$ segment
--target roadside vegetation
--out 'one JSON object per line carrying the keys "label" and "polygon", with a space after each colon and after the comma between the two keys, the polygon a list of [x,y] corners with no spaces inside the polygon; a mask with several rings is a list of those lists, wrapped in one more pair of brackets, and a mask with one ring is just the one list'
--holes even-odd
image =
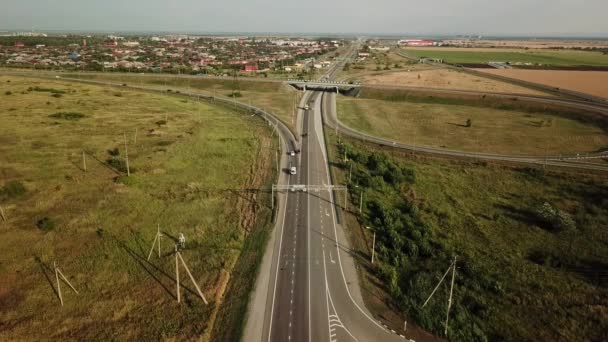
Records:
{"label": "roadside vegetation", "polygon": [[[402,326],[404,318],[438,335],[443,335],[450,278],[442,284],[424,309],[422,305],[457,255],[457,263],[453,304],[450,315],[449,338],[454,341],[539,340],[602,340],[608,328],[608,283],[605,276],[608,271],[608,237],[604,229],[608,224],[608,179],[603,175],[565,173],[560,171],[488,163],[428,158],[343,139],[340,145],[331,135],[330,154],[337,183],[349,184],[350,210],[346,218],[355,253],[358,257],[365,299],[372,311],[382,319],[392,321],[396,330]],[[366,226],[376,232],[376,264],[370,265],[372,233]],[[415,327],[406,335],[420,339]],[[363,192],[362,215],[358,212]]]}
{"label": "roadside vegetation", "polygon": [[346,125],[362,132],[407,144],[476,152],[545,156],[553,155],[597,152],[608,148],[608,123],[606,118],[592,113],[584,113],[568,109],[528,104],[516,101],[482,97],[466,99],[430,96],[422,94],[364,88],[360,98],[338,96],[337,101],[338,117]]}
{"label": "roadside vegetation", "polygon": [[[270,226],[269,196],[262,190],[272,182],[274,161],[268,158],[275,147],[269,127],[257,117],[209,103],[124,89],[116,97],[117,89],[66,82],[1,76],[0,92],[12,91],[13,95],[0,102],[0,203],[6,218],[0,225],[0,340],[49,339],[110,340],[118,336],[134,340],[181,339],[201,339],[205,341],[231,341],[238,338],[244,319],[246,305]],[[184,269],[180,269],[182,304],[176,302],[174,247],[181,232],[187,237],[183,257],[210,304],[204,305]],[[53,266],[54,261],[80,294],[73,293],[65,283],[61,284],[64,306],[59,305]],[[162,234],[160,259],[156,250],[147,261],[158,226]],[[215,333],[216,323],[222,326],[223,335]]]}

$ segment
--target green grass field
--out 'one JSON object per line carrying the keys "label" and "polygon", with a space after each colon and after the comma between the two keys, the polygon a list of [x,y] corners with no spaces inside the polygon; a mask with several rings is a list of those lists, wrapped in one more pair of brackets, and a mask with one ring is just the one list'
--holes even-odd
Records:
{"label": "green grass field", "polygon": [[511,50],[503,51],[479,51],[462,49],[462,51],[442,50],[439,48],[426,50],[416,49],[404,49],[405,52],[411,56],[421,58],[425,57],[430,58],[443,59],[446,63],[457,64],[484,64],[492,61],[529,63],[558,66],[608,66],[608,55],[604,55],[599,52],[577,51],[539,50],[525,50],[515,51]]}
{"label": "green grass field", "polygon": [[[540,112],[469,105],[465,101],[452,103],[447,99],[444,104],[438,99],[411,98],[407,100],[392,101],[369,98],[338,97],[338,117],[344,124],[357,130],[403,143],[457,150],[493,153],[531,155],[552,155],[573,153],[594,152],[608,147],[608,134],[601,128],[585,120],[575,120],[574,116],[552,115],[550,111]],[[466,127],[467,119],[471,119],[471,127]]]}
{"label": "green grass field", "polygon": [[275,114],[286,124],[293,129],[292,104],[294,97],[302,95],[291,87],[279,82],[266,81],[258,79],[254,80],[241,77],[236,80],[232,78],[193,77],[178,77],[170,75],[144,75],[117,73],[86,73],[82,74],[66,74],[61,76],[95,80],[125,83],[132,86],[151,86],[160,90],[168,90],[186,92],[200,92],[207,95],[231,97],[234,92],[240,94],[235,100],[253,105]]}
{"label": "green grass field", "polygon": [[[362,216],[354,209],[348,216],[349,231],[359,262],[365,299],[370,308],[385,319],[392,319],[397,330],[405,319],[442,336],[449,285],[444,282],[426,308],[420,307],[449,266],[453,256],[458,255],[453,307],[450,314],[449,339],[455,341],[509,340],[513,341],[602,340],[608,328],[608,284],[605,275],[608,270],[608,237],[605,232],[608,221],[608,180],[605,176],[566,173],[562,171],[525,168],[483,163],[426,158],[357,142],[347,139],[346,148],[349,163],[345,164],[342,158],[344,147],[336,145],[336,139],[330,134],[330,157],[334,162],[332,170],[338,184],[348,184],[349,169],[353,164],[349,208],[358,208],[361,190],[364,195]],[[571,220],[546,221],[539,213],[545,202]],[[373,234],[363,226],[376,227],[376,266],[369,264]],[[407,336],[420,341],[423,335],[414,328]]]}
{"label": "green grass field", "polygon": [[[8,220],[0,225],[0,340],[106,340],[116,338],[136,340],[176,339],[233,340],[238,336],[260,252],[269,227],[271,212],[266,203],[271,200],[265,193],[247,189],[263,189],[271,183],[274,163],[269,157],[275,147],[267,125],[258,118],[222,107],[180,98],[83,84],[2,76],[0,83],[0,202]],[[182,268],[182,305],[176,303],[173,247],[180,232],[187,238],[183,256],[210,303],[205,307]],[[54,289],[54,260],[80,293],[76,296],[62,283],[65,306],[61,307]],[[158,224],[164,234],[162,241],[162,259],[154,255],[146,261]],[[231,333],[222,337],[212,330],[216,318]],[[126,176],[124,133],[127,139],[131,177]],[[86,153],[86,173],[82,161],[82,151]]]}

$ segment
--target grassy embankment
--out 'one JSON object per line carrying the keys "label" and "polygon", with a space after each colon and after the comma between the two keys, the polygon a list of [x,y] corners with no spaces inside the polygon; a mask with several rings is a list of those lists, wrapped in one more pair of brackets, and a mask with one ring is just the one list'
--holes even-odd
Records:
{"label": "grassy embankment", "polygon": [[[472,98],[465,99],[429,96],[423,94],[365,88],[360,98],[338,97],[338,114],[341,121],[346,125],[363,132],[404,143],[450,149],[492,153],[534,155],[550,155],[591,152],[608,148],[607,118],[589,113],[578,113],[572,110],[527,104],[515,101],[484,98]],[[470,118],[470,128],[466,123]]]}
{"label": "grassy embankment", "polygon": [[485,64],[491,61],[496,61],[518,63],[529,63],[556,66],[608,66],[608,56],[600,52],[582,51],[537,50],[504,50],[496,49],[496,51],[481,51],[473,49],[469,50],[465,49],[461,51],[448,50],[439,48],[433,49],[407,49],[403,49],[408,55],[420,58],[428,58],[443,59],[445,63],[458,64]]}
{"label": "grassy embankment", "polygon": [[276,82],[243,78],[219,78],[200,76],[144,75],[117,73],[83,73],[81,74],[65,74],[61,76],[87,79],[99,81],[109,81],[123,83],[133,86],[151,86],[164,91],[168,90],[184,92],[201,92],[202,94],[227,97],[233,98],[238,101],[256,106],[274,114],[292,129],[294,128],[292,106],[295,97],[300,98],[302,93],[281,82]]}
{"label": "grassy embankment", "polygon": [[[183,98],[63,82],[0,76],[0,202],[9,221],[0,223],[0,340],[53,339],[105,340],[117,337],[138,340],[169,338],[187,339],[202,336],[203,340],[233,340],[240,333],[249,292],[269,227],[271,212],[265,204],[269,199],[266,193],[254,190],[268,186],[273,176],[273,161],[267,157],[275,147],[268,128],[259,118],[233,112],[228,108],[190,101]],[[182,305],[176,303],[173,245],[179,233],[184,233],[187,239],[183,257],[210,303],[205,307],[182,268]],[[56,292],[52,265],[54,260],[80,293],[76,295],[63,283],[62,289],[65,306],[61,307]],[[159,224],[163,233],[161,258],[154,254],[148,263],[146,259]],[[123,132],[126,133],[131,176],[127,178]],[[230,333],[222,336],[212,332],[214,322]],[[86,152],[86,173],[82,161],[82,151]]]}
{"label": "grassy embankment", "polygon": [[[566,173],[484,163],[425,158],[351,141],[339,147],[332,135],[330,153],[338,185],[347,183],[350,164],[343,161],[344,147],[353,166],[349,208],[354,208],[346,218],[359,266],[367,306],[384,319],[393,320],[395,329],[400,329],[404,318],[438,334],[443,334],[450,275],[425,308],[421,306],[449,266],[454,255],[458,256],[453,306],[450,315],[449,338],[456,341],[509,340],[603,340],[608,329],[608,283],[606,277],[608,270],[608,237],[604,229],[608,224],[608,179],[604,176]],[[370,265],[372,234],[362,226],[376,227],[376,265]],[[358,214],[360,192],[363,191],[363,215]],[[542,211],[545,202],[554,212]],[[423,334],[406,334],[419,340]]]}

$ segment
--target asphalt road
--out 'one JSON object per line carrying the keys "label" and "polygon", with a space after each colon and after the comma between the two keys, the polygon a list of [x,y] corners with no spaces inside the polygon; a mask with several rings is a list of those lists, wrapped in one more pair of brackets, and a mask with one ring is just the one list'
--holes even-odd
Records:
{"label": "asphalt road", "polygon": [[[285,207],[278,231],[279,237],[274,243],[270,282],[268,292],[261,341],[406,341],[405,337],[389,330],[376,320],[364,306],[359,286],[355,262],[342,226],[337,223],[333,195],[326,153],[321,114],[321,93],[312,93],[310,102],[314,104],[310,111],[303,111],[301,155],[292,158],[298,166],[298,174],[290,177],[289,183],[306,185],[307,191],[286,191],[284,195],[286,199]],[[250,336],[246,335],[245,340],[256,340]]]}

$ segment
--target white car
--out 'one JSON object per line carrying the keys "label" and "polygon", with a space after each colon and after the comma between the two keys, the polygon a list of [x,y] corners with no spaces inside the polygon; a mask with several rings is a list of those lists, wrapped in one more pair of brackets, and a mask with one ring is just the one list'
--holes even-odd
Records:
{"label": "white car", "polygon": [[290,174],[292,175],[296,175],[296,167],[294,166],[293,165],[290,169]]}
{"label": "white car", "polygon": [[304,107],[304,111],[305,109],[306,111],[310,109],[311,108],[307,105],[305,105]]}
{"label": "white car", "polygon": [[293,151],[289,151],[288,154],[290,156],[295,156],[296,152],[292,150]]}

